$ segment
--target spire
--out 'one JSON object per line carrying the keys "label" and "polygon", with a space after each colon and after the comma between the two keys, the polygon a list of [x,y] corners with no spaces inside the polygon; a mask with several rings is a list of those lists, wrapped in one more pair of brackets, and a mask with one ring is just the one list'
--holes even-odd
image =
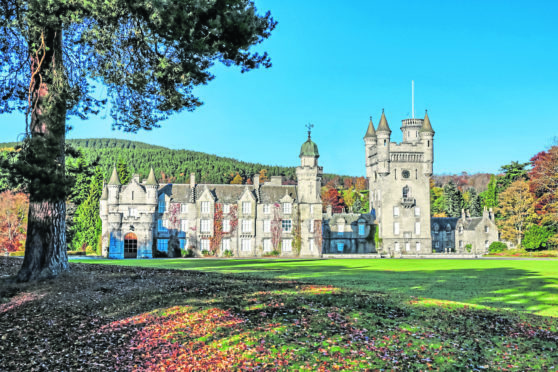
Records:
{"label": "spire", "polygon": [[378,124],[377,132],[387,132],[391,135],[391,131],[388,125],[387,120],[384,113],[384,111],[382,108],[382,114],[379,125]]}
{"label": "spire", "polygon": [[434,133],[434,129],[433,131],[426,109],[425,114],[425,116],[423,124],[420,130],[420,132],[425,132]]}
{"label": "spire", "polygon": [[109,181],[108,185],[121,185],[117,172],[116,167],[115,165],[113,168],[113,171]]}
{"label": "spire", "polygon": [[158,185],[158,183],[154,175],[154,172],[152,167],[151,166],[150,171],[148,177],[145,183],[145,185]]}
{"label": "spire", "polygon": [[364,137],[365,139],[367,138],[376,137],[376,134],[373,123],[372,116],[370,116],[370,120],[368,128],[366,133]]}
{"label": "spire", "polygon": [[108,200],[108,195],[106,185],[103,181],[102,193],[100,197],[100,200]]}

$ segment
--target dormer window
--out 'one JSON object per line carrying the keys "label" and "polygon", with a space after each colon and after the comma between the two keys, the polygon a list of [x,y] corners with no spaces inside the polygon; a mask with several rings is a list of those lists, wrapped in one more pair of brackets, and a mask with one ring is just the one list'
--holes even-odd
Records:
{"label": "dormer window", "polygon": [[283,203],[283,213],[286,214],[291,214],[292,212],[292,204],[290,203]]}
{"label": "dormer window", "polygon": [[242,213],[246,215],[250,214],[251,210],[251,203],[249,202],[242,202]]}
{"label": "dormer window", "polygon": [[201,213],[210,213],[210,202],[208,201],[205,201],[201,202]]}

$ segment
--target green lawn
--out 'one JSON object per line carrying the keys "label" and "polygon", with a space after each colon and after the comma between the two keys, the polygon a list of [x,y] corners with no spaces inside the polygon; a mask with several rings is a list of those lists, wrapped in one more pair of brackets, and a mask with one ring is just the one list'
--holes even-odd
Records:
{"label": "green lawn", "polygon": [[271,279],[296,279],[307,282],[374,291],[396,293],[423,298],[422,302],[429,303],[430,299],[493,307],[525,311],[540,315],[558,317],[558,261],[500,260],[467,260],[355,259],[309,260],[260,260],[175,259],[131,260],[95,260],[87,259],[71,261],[95,264],[104,264],[188,270],[234,274],[240,274]]}

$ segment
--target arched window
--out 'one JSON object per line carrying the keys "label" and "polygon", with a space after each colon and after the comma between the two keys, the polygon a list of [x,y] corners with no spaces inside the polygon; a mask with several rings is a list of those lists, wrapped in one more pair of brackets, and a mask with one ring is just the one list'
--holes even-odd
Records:
{"label": "arched window", "polygon": [[437,233],[439,232],[439,225],[436,223],[434,223],[433,228],[434,232]]}
{"label": "arched window", "polygon": [[447,224],[446,227],[446,231],[449,232],[451,231],[451,227],[450,224]]}
{"label": "arched window", "polygon": [[134,233],[130,232],[130,233],[126,234],[124,238],[124,258],[137,258],[137,237]]}

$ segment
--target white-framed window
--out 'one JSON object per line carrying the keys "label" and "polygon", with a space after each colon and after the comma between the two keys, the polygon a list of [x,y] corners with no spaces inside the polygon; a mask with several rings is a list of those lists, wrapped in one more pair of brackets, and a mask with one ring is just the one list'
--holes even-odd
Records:
{"label": "white-framed window", "polygon": [[271,239],[263,239],[263,248],[264,252],[271,252],[272,250],[272,248]]}
{"label": "white-framed window", "polygon": [[187,220],[181,220],[181,233],[186,234],[189,228],[189,221]]}
{"label": "white-framed window", "polygon": [[208,239],[201,239],[201,250],[204,251],[209,251],[210,249],[210,240]]}
{"label": "white-framed window", "polygon": [[400,244],[399,242],[395,242],[394,244],[395,252],[400,252]]}
{"label": "white-framed window", "polygon": [[418,207],[415,207],[414,212],[415,216],[418,217],[420,216],[420,207],[416,206]]}
{"label": "white-framed window", "polygon": [[394,206],[393,209],[393,215],[394,217],[398,217],[399,215],[399,208],[398,206]]}
{"label": "white-framed window", "polygon": [[282,251],[287,252],[291,252],[292,250],[292,239],[283,239],[282,242]]}
{"label": "white-framed window", "polygon": [[222,249],[223,251],[228,250],[230,251],[231,250],[230,247],[231,240],[229,239],[223,239],[222,242]]}
{"label": "white-framed window", "polygon": [[291,232],[292,230],[292,220],[282,220],[282,231],[285,232]]}
{"label": "white-framed window", "polygon": [[410,242],[406,242],[405,245],[405,251],[408,252],[410,251]]}
{"label": "white-framed window", "polygon": [[201,232],[210,232],[210,220],[208,219],[202,219],[200,222],[200,226]]}
{"label": "white-framed window", "polygon": [[485,248],[489,248],[489,242],[487,239],[485,242]]}
{"label": "white-framed window", "polygon": [[180,206],[180,213],[186,214],[187,212],[188,214],[188,204],[182,203]]}
{"label": "white-framed window", "polygon": [[310,205],[310,215],[313,216],[314,212],[314,205]]}
{"label": "white-framed window", "polygon": [[136,208],[128,208],[128,216],[131,217],[138,217],[138,209]]}
{"label": "white-framed window", "polygon": [[394,222],[394,233],[395,235],[399,235],[399,222]]}
{"label": "white-framed window", "polygon": [[314,251],[315,245],[315,240],[311,238],[310,240],[309,238],[309,251],[312,252]]}
{"label": "white-framed window", "polygon": [[251,251],[251,239],[241,239],[241,250],[245,252],[247,251]]}
{"label": "white-framed window", "polygon": [[210,213],[210,202],[208,201],[202,201],[201,204],[201,213]]}
{"label": "white-framed window", "polygon": [[263,213],[266,214],[270,214],[270,205],[268,204],[264,204],[263,207]]}
{"label": "white-framed window", "polygon": [[462,248],[463,248],[463,242],[461,239],[459,242],[459,247]]}
{"label": "white-framed window", "polygon": [[226,214],[230,213],[230,204],[224,204],[223,207],[223,213]]}
{"label": "white-framed window", "polygon": [[247,219],[243,219],[245,220],[242,220],[241,228],[243,233],[248,233],[252,231],[252,221]]}
{"label": "white-framed window", "polygon": [[157,239],[157,248],[159,251],[166,252],[168,251],[168,239]]}
{"label": "white-framed window", "polygon": [[159,198],[158,205],[158,212],[160,213],[164,213],[166,210],[166,205],[164,195],[163,193]]}
{"label": "white-framed window", "polygon": [[187,244],[187,239],[186,239],[182,238],[184,239],[179,239],[179,243],[180,245],[179,244],[180,249],[185,249]]}
{"label": "white-framed window", "polygon": [[416,235],[420,235],[420,222],[415,222],[415,233]]}
{"label": "white-framed window", "polygon": [[311,219],[309,222],[310,222],[309,231],[310,233],[314,233],[315,228],[314,224],[315,226],[314,220]]}
{"label": "white-framed window", "polygon": [[166,227],[166,221],[159,219],[158,222],[158,231],[161,232],[166,232],[168,231]]}
{"label": "white-framed window", "polygon": [[421,251],[421,244],[420,242],[416,242],[416,251],[419,252]]}
{"label": "white-framed window", "polygon": [[340,224],[339,223],[337,227],[338,233],[338,235],[343,236],[344,232],[344,225],[345,224],[341,223]]}
{"label": "white-framed window", "polygon": [[264,220],[263,223],[263,229],[264,233],[269,233],[271,230],[271,220]]}
{"label": "white-framed window", "polygon": [[358,234],[362,236],[365,235],[365,225],[362,223],[358,225]]}
{"label": "white-framed window", "polygon": [[242,213],[246,215],[250,214],[251,212],[251,202],[242,202]]}
{"label": "white-framed window", "polygon": [[230,232],[231,229],[230,220],[226,219],[224,220],[223,221],[223,232]]}
{"label": "white-framed window", "polygon": [[286,214],[291,214],[292,212],[292,204],[290,203],[283,203],[283,213]]}

